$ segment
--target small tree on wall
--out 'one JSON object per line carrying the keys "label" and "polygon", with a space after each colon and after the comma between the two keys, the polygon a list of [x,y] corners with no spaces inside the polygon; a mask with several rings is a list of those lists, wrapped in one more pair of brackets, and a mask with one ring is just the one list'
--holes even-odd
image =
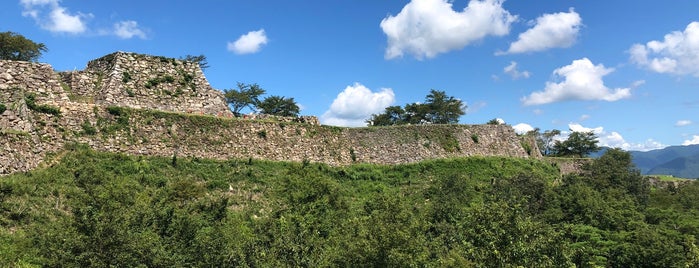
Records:
{"label": "small tree on wall", "polygon": [[267,114],[281,116],[294,117],[298,116],[300,111],[300,107],[296,103],[293,98],[287,98],[280,96],[269,96],[259,103],[258,107],[262,114]]}
{"label": "small tree on wall", "polygon": [[553,147],[554,154],[557,156],[569,156],[584,157],[593,152],[596,152],[600,150],[599,146],[597,144],[598,142],[596,134],[590,131],[591,132],[572,132],[569,136],[567,140],[563,141],[556,141]]}
{"label": "small tree on wall", "polygon": [[11,32],[0,32],[0,60],[32,61],[36,61],[41,57],[42,53],[48,50],[43,43],[36,43],[17,33]]}
{"label": "small tree on wall", "polygon": [[461,100],[448,95],[447,97],[446,92],[432,89],[425,99],[425,103],[418,103],[406,104],[404,109],[399,106],[390,106],[385,109],[384,113],[372,115],[366,122],[371,126],[379,126],[409,124],[452,124],[457,123],[460,117],[465,114],[466,106]]}
{"label": "small tree on wall", "polygon": [[246,84],[238,82],[237,85],[237,89],[228,89],[224,90],[224,95],[233,113],[237,116],[239,116],[244,108],[248,108],[254,111],[260,103],[259,97],[267,92],[257,84]]}

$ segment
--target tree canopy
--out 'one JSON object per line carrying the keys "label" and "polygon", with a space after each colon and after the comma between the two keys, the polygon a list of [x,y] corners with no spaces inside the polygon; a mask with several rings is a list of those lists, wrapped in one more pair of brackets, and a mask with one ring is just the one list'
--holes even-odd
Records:
{"label": "tree canopy", "polygon": [[281,116],[293,117],[298,116],[300,111],[300,107],[296,103],[293,98],[287,98],[280,96],[273,95],[266,98],[259,103],[258,107],[262,114],[267,114]]}
{"label": "tree canopy", "polygon": [[554,155],[559,156],[572,156],[583,157],[593,152],[597,152],[600,149],[598,145],[597,135],[590,131],[591,132],[572,132],[569,136],[565,141],[555,141],[553,148]]}
{"label": "tree canopy", "polygon": [[41,57],[42,53],[48,51],[47,47],[42,43],[37,43],[32,41],[17,33],[8,31],[0,33],[0,60],[32,61],[36,61]]}
{"label": "tree canopy", "polygon": [[189,55],[183,56],[185,57],[180,57],[180,60],[192,62],[197,63],[200,67],[203,70],[209,67],[208,62],[206,56],[202,54],[197,56],[187,54]]}
{"label": "tree canopy", "polygon": [[404,109],[399,106],[390,106],[385,109],[384,113],[380,114],[374,114],[366,122],[371,126],[380,126],[410,124],[452,124],[457,123],[460,117],[465,114],[466,106],[462,101],[452,96],[447,96],[445,92],[432,89],[425,99],[425,103],[416,103],[406,104]]}
{"label": "tree canopy", "polygon": [[267,92],[257,84],[247,84],[238,82],[237,85],[237,89],[228,89],[224,90],[224,95],[233,113],[237,116],[239,116],[244,108],[248,108],[254,111],[260,103],[259,97]]}

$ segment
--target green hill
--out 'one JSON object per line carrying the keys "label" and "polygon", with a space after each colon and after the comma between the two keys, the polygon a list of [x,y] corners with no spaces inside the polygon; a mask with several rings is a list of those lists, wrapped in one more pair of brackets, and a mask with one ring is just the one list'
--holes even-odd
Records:
{"label": "green hill", "polygon": [[566,267],[577,266],[656,267],[697,266],[699,255],[696,239],[699,234],[699,184],[693,183],[679,189],[657,189],[651,192],[645,179],[632,171],[624,153],[601,157],[587,167],[585,174],[561,177],[555,165],[534,159],[495,157],[476,157],[433,160],[413,164],[387,165],[359,164],[341,167],[305,162],[274,162],[249,159],[212,160],[196,158],[146,157],[97,152],[80,145],[70,145],[67,150],[49,156],[42,168],[0,178],[0,266],[97,267],[117,266],[122,267],[396,267],[428,266],[449,267]]}

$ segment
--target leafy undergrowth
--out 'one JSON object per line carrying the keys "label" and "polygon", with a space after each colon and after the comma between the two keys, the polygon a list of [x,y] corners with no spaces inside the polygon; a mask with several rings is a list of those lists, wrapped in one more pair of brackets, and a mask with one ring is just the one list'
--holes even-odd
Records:
{"label": "leafy undergrowth", "polygon": [[132,267],[232,267],[321,267],[334,266],[371,267],[410,267],[417,266],[486,267],[653,266],[658,267],[697,266],[699,257],[695,238],[699,232],[699,186],[691,184],[679,189],[649,191],[625,163],[602,158],[589,167],[586,174],[560,177],[555,166],[535,160],[515,158],[479,157],[427,161],[416,164],[388,166],[361,164],[344,167],[331,167],[323,164],[275,162],[247,159],[220,161],[184,157],[160,158],[96,152],[74,144],[52,166],[0,178],[0,266],[99,267],[111,266]]}

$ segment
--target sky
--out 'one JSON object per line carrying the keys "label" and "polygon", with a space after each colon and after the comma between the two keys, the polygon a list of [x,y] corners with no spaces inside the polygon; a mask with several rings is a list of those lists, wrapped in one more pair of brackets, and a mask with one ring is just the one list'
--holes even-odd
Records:
{"label": "sky", "polygon": [[423,101],[431,89],[441,90],[467,104],[466,114],[459,121],[464,124],[481,124],[497,118],[512,126],[519,132],[530,130],[594,131],[599,138],[599,145],[645,151],[673,145],[699,144],[699,0],[639,1],[539,0],[535,1],[495,0],[393,0],[387,1],[365,0],[326,1],[320,0],[249,0],[221,1],[149,0],[145,1],[5,0],[0,3],[0,32],[11,31],[46,45],[49,50],[39,59],[59,71],[84,69],[88,61],[116,51],[123,51],[178,58],[187,55],[206,55],[210,67],[203,71],[213,87],[220,90],[235,88],[238,82],[259,85],[270,95],[292,97],[302,107],[301,114],[318,116],[322,124],[344,126],[363,126],[371,114],[382,113],[385,107]]}

